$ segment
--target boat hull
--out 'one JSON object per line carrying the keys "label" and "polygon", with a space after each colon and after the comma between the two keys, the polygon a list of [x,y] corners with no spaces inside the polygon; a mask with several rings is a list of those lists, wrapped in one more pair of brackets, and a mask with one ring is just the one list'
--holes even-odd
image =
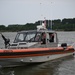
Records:
{"label": "boat hull", "polygon": [[73,55],[74,51],[75,50],[71,47],[69,47],[65,49],[62,47],[57,48],[59,47],[55,48],[40,48],[26,49],[22,49],[8,50],[0,50],[0,66],[3,67],[8,67],[15,66],[26,65],[30,63],[39,63],[48,61],[63,57],[71,55]]}
{"label": "boat hull", "polygon": [[0,66],[3,67],[10,67],[19,66],[26,65],[32,63],[39,63],[48,61],[56,59],[67,56],[73,55],[73,51],[72,53],[58,54],[52,55],[38,56],[29,57],[17,58],[11,58],[5,59],[7,58],[3,59],[0,59]]}

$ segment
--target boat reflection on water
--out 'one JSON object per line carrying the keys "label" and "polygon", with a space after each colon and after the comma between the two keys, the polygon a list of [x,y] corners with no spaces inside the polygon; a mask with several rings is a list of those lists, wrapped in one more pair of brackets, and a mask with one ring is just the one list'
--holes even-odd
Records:
{"label": "boat reflection on water", "polygon": [[[45,63],[40,63],[40,64],[30,64],[25,66],[21,66],[21,67],[0,68],[0,75],[59,75],[59,74],[62,74],[63,75],[63,72],[65,73],[64,75],[66,75],[66,73],[65,72],[68,72],[70,75],[73,75],[75,72],[74,71],[70,69],[70,72],[69,69],[67,71],[64,72],[64,70],[62,70],[63,72],[61,72],[62,67],[64,67],[64,69],[69,67],[72,67],[72,69],[75,68],[75,66],[73,66],[74,65],[75,58],[72,57],[70,56],[67,57],[65,58],[57,59],[57,60],[50,61]],[[69,65],[68,67],[67,65]],[[71,72],[72,74],[70,74]],[[64,64],[64,63],[66,63]],[[66,65],[66,67],[65,66]],[[69,72],[68,72],[69,71]]]}

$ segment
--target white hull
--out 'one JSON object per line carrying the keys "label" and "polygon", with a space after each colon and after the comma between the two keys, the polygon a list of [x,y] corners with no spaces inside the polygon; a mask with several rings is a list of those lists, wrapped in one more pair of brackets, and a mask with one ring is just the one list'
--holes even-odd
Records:
{"label": "white hull", "polygon": [[0,59],[0,63],[1,65],[0,66],[5,67],[17,66],[24,65],[30,63],[37,63],[44,62],[52,60],[63,57],[71,55],[73,55],[73,51],[72,53],[61,54],[49,55],[41,56],[27,57],[23,58],[25,57],[21,58],[12,58],[4,59]]}

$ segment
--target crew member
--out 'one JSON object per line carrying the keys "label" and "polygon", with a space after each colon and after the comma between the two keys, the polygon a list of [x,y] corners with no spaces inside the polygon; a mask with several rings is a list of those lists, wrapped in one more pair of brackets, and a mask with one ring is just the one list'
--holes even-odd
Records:
{"label": "crew member", "polygon": [[53,42],[54,42],[54,34],[52,34],[54,33],[50,34],[50,40],[48,41]]}
{"label": "crew member", "polygon": [[41,39],[42,43],[40,44],[46,44],[46,34],[44,33],[42,33],[42,38]]}

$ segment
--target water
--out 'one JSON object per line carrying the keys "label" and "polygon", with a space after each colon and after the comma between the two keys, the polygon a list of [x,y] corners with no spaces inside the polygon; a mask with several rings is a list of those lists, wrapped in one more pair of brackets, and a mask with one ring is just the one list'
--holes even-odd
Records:
{"label": "water", "polygon": [[[69,57],[59,59],[51,61],[45,63],[35,64],[30,64],[25,66],[17,67],[3,68],[0,66],[0,75],[75,75],[75,57],[73,57],[69,56]],[[67,42],[71,44],[73,44],[75,41],[75,32],[58,32],[58,38],[60,43]],[[9,32],[9,33],[6,32],[2,34],[6,35],[5,36],[10,38],[12,43],[13,42],[13,38],[14,39],[16,35],[15,31],[13,34],[13,32]],[[4,46],[3,40],[2,39],[0,35],[0,48],[3,48]]]}

